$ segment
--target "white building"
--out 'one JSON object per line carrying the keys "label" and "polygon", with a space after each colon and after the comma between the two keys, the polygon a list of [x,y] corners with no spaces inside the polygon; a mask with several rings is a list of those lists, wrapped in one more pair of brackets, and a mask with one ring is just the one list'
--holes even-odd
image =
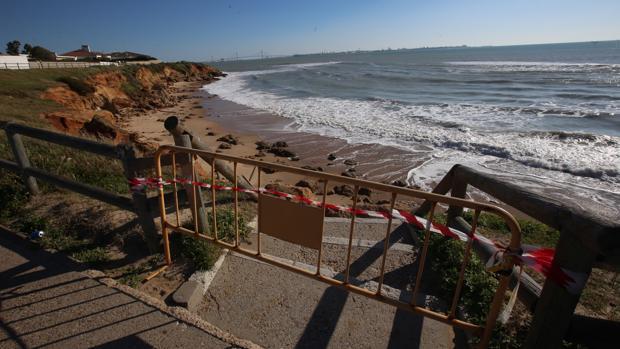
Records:
{"label": "white building", "polygon": [[28,55],[24,54],[16,55],[8,55],[0,54],[0,69],[29,69]]}

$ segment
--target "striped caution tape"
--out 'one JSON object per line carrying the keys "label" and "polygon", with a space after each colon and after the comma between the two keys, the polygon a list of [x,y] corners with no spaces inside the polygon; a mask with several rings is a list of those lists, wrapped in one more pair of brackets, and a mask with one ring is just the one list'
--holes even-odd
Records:
{"label": "striped caution tape", "polygon": [[[498,273],[511,273],[512,263],[528,266],[567,289],[571,293],[578,294],[583,288],[587,279],[587,274],[572,271],[553,265],[554,249],[534,246],[524,246],[521,251],[511,251],[507,248],[479,234],[469,234],[436,222],[431,222],[423,217],[419,217],[404,210],[393,209],[391,213],[387,211],[374,211],[333,204],[325,203],[325,208],[333,211],[349,213],[356,216],[387,219],[391,218],[405,221],[421,230],[428,230],[446,237],[466,242],[470,239],[500,249],[489,262],[487,270]],[[221,191],[233,191],[245,193],[263,193],[303,203],[311,206],[322,207],[323,203],[304,196],[291,194],[264,188],[250,189],[201,182],[183,178],[177,178],[166,180],[159,178],[134,178],[128,181],[133,192],[157,188],[174,184],[191,185]]]}

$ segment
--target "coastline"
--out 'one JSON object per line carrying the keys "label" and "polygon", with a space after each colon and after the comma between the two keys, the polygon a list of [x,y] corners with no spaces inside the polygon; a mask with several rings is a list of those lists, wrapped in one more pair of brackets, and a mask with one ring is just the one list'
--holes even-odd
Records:
{"label": "coastline", "polygon": [[[251,157],[257,154],[255,143],[261,141],[271,143],[282,141],[288,143],[288,148],[295,153],[300,161],[294,161],[268,153],[261,159],[298,167],[303,166],[319,167],[330,173],[339,174],[355,167],[355,177],[387,183],[398,181],[405,181],[409,170],[424,161],[423,157],[413,158],[411,153],[394,147],[376,144],[349,144],[344,140],[328,136],[313,134],[299,130],[287,119],[265,112],[254,110],[207,93],[201,89],[202,84],[195,82],[182,82],[175,85],[178,90],[177,94],[181,100],[177,105],[130,117],[121,126],[131,132],[137,132],[150,141],[162,144],[173,144],[173,139],[163,128],[163,119],[174,114],[190,129],[215,151],[221,142],[217,138],[229,134],[239,138],[239,144],[227,149],[219,149],[230,156]],[[345,160],[353,160],[358,164],[353,166],[343,164]],[[328,154],[335,154],[336,160],[328,160]],[[209,132],[216,134],[210,137]],[[415,183],[412,187],[419,188]]]}
{"label": "coastline", "polygon": [[[283,164],[295,167],[320,167],[326,172],[339,175],[353,169],[352,174],[359,178],[391,184],[398,180],[404,186],[409,173],[429,159],[428,149],[421,148],[419,153],[390,146],[375,144],[357,144],[333,137],[309,133],[299,129],[291,120],[263,111],[253,109],[222,99],[203,90],[204,82],[177,82],[175,86],[179,100],[176,105],[125,118],[121,127],[131,132],[137,132],[147,140],[159,144],[173,144],[172,138],[162,125],[165,118],[172,115],[178,116],[187,127],[203,140],[212,150],[230,155]],[[598,192],[593,196],[591,191],[573,187],[570,192],[572,196],[580,198],[584,207],[605,215],[613,215],[619,211],[608,204],[618,200],[614,193]],[[263,156],[257,157],[259,152],[254,144],[259,141],[271,143],[285,141],[289,149],[299,158],[295,161],[265,152]],[[543,188],[531,181],[535,178],[513,174],[515,178],[521,185],[537,190],[541,190],[552,198],[565,199],[568,192],[566,187],[559,185],[549,185]],[[523,214],[477,190],[468,190],[468,197],[494,204],[507,209],[517,217],[528,218]],[[263,175],[267,183],[281,183],[293,187],[299,178],[276,172]],[[413,178],[409,178],[410,187],[430,192],[436,184],[435,178],[426,178],[418,174],[417,179],[428,180],[424,183],[410,183]],[[238,144],[226,149],[219,149],[221,142],[217,139],[228,134],[238,138]],[[370,204],[380,204],[385,202],[387,195],[373,195],[365,203]],[[351,203],[350,196],[332,195],[333,200],[342,203]],[[345,165],[344,160],[354,160],[357,165]],[[398,206],[411,208],[411,202],[403,202]],[[329,153],[337,156],[333,161],[328,160]],[[247,179],[252,174],[245,172]]]}

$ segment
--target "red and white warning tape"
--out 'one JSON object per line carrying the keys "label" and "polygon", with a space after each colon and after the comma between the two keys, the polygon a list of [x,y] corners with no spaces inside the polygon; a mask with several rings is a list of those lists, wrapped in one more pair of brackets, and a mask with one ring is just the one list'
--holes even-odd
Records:
{"label": "red and white warning tape", "polygon": [[[358,216],[387,219],[391,218],[401,220],[413,225],[420,230],[428,229],[432,232],[451,238],[467,242],[470,238],[480,243],[502,249],[505,253],[509,253],[516,259],[517,263],[528,266],[567,289],[570,293],[578,294],[585,285],[587,274],[575,272],[552,265],[555,249],[532,246],[523,246],[522,253],[507,252],[505,247],[479,234],[468,234],[456,229],[451,228],[436,222],[430,222],[424,218],[416,216],[404,210],[393,209],[391,214],[387,211],[373,211],[326,203],[325,208],[329,210],[349,213]],[[190,180],[191,179],[178,178],[167,180],[160,178],[134,178],[129,181],[132,191],[140,191],[157,188],[175,183],[195,186],[222,191],[235,191],[245,193],[262,193],[284,198],[303,203],[311,206],[322,207],[322,202],[302,196],[262,188],[256,189],[246,189],[238,187],[226,186]]]}

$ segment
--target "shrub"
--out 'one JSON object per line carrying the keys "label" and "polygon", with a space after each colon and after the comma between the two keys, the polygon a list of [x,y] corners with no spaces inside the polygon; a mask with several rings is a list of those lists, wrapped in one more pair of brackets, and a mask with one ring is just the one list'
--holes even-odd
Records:
{"label": "shrub", "polygon": [[207,270],[211,269],[218,257],[220,252],[220,248],[203,239],[199,239],[179,233],[171,235],[171,240],[172,250],[177,256],[180,255],[192,262],[195,268],[199,270]]}
{"label": "shrub", "polygon": [[39,46],[34,46],[29,50],[30,57],[38,60],[47,61],[55,61],[56,57],[54,53],[47,49],[43,47]]}

